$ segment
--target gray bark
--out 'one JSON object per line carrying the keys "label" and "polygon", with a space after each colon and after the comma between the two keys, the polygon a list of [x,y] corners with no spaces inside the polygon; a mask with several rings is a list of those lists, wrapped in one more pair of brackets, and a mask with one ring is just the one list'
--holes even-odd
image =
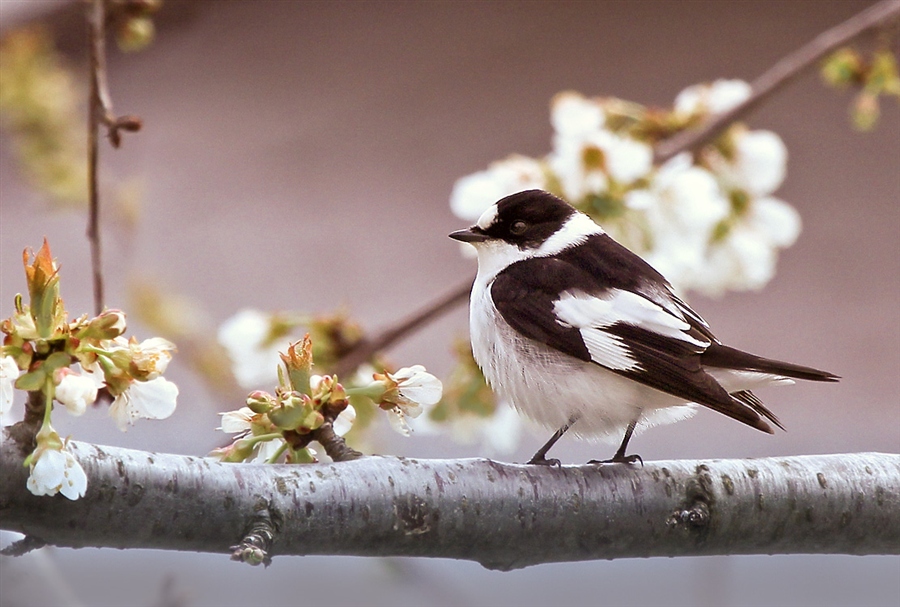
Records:
{"label": "gray bark", "polygon": [[430,460],[372,456],[349,462],[308,465],[224,464],[196,457],[152,453],[73,442],[69,445],[88,475],[87,496],[74,502],[61,496],[35,497],[26,490],[27,471],[12,440],[0,445],[0,528],[18,531],[56,546],[140,548],[229,553],[259,521],[272,521],[275,532],[269,555],[427,556],[474,560],[493,569],[512,569],[540,563],[611,558],[688,555],[805,553],[900,554],[900,455],[873,453],[784,457],[749,460],[665,461],[635,465],[565,466],[558,468],[500,463],[484,459]]}

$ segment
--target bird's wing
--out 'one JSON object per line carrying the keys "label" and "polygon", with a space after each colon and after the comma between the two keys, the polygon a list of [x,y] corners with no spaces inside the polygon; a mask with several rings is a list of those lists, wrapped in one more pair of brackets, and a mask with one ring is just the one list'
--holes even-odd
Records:
{"label": "bird's wing", "polygon": [[[656,389],[704,405],[762,430],[772,431],[755,412],[734,399],[701,366],[701,355],[713,341],[707,326],[655,301],[635,290],[613,286],[601,275],[592,273],[562,257],[531,258],[511,265],[498,274],[491,287],[492,301],[503,319],[520,334],[578,359],[594,363]],[[650,286],[664,290],[668,288],[664,281]]]}

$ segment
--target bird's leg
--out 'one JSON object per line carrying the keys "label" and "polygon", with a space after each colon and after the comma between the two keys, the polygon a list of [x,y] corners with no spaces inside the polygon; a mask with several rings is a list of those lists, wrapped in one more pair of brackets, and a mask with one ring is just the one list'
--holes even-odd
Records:
{"label": "bird's leg", "polygon": [[611,459],[599,461],[597,460],[592,460],[587,463],[591,464],[620,463],[630,463],[640,462],[643,467],[643,460],[639,455],[635,454],[627,456],[625,454],[628,443],[634,431],[639,418],[639,416],[630,423],[626,429],[623,441],[615,454]]}
{"label": "bird's leg", "polygon": [[534,455],[527,463],[531,465],[537,465],[560,466],[560,461],[554,458],[548,459],[545,457],[547,453],[552,447],[579,418],[578,413],[569,418],[568,422],[556,431],[550,438]]}

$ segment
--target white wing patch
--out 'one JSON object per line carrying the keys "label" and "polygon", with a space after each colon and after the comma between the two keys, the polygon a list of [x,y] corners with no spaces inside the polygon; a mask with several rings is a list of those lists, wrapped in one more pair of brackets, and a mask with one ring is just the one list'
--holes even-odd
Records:
{"label": "white wing patch", "polygon": [[580,329],[580,333],[584,342],[593,361],[609,369],[616,370],[642,370],[641,366],[631,355],[627,347],[621,338],[606,332],[598,328],[585,327]]}
{"label": "white wing patch", "polygon": [[627,323],[668,338],[688,343],[694,346],[704,348],[709,345],[708,341],[695,338],[686,332],[691,328],[689,323],[669,313],[657,304],[637,294],[626,290],[614,289],[604,298],[595,297],[580,291],[565,291],[553,305],[557,320],[561,325],[579,329],[586,346],[594,361],[615,370],[640,370],[640,365],[632,356],[627,346],[618,336],[609,333],[603,329],[617,323]]}

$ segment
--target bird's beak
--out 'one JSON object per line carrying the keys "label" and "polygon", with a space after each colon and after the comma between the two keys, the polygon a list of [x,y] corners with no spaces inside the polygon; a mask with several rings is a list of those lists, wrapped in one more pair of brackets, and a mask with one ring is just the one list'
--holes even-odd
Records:
{"label": "bird's beak", "polygon": [[489,237],[482,229],[477,226],[474,226],[470,228],[453,232],[449,234],[449,237],[462,242],[473,243],[478,243],[483,242],[489,239]]}

